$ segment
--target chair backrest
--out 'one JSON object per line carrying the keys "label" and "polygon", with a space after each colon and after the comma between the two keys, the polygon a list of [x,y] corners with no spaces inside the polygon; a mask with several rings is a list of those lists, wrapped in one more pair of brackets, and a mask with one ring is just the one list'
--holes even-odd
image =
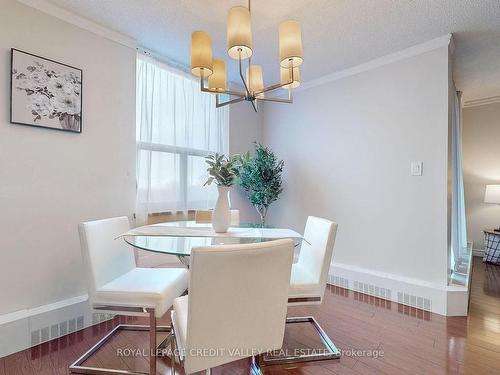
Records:
{"label": "chair backrest", "polygon": [[[195,213],[195,221],[198,223],[211,223],[213,210],[197,210]],[[239,210],[237,209],[231,209],[230,212],[231,216],[230,221],[230,225],[233,226],[238,226],[240,223],[240,219]]]}
{"label": "chair backrest", "polygon": [[[184,366],[187,373],[199,371],[250,356],[256,352],[280,349],[283,343],[291,268],[293,260],[293,241],[288,239],[257,243],[193,248],[191,253],[188,316],[186,339],[186,356]],[[216,355],[196,355],[197,350],[216,350]]]}
{"label": "chair backrest", "polygon": [[94,294],[95,290],[114,279],[133,269],[136,265],[133,250],[125,242],[122,238],[114,239],[118,236],[126,232],[131,228],[127,217],[112,218],[81,223],[79,225],[79,231],[82,254],[86,270],[90,297]]}
{"label": "chair backrest", "polygon": [[326,286],[328,274],[332,258],[338,224],[334,222],[321,218],[309,216],[307,220],[304,233],[304,237],[306,241],[302,241],[298,263],[305,270],[312,276],[316,278],[316,281],[323,291],[323,294]]}

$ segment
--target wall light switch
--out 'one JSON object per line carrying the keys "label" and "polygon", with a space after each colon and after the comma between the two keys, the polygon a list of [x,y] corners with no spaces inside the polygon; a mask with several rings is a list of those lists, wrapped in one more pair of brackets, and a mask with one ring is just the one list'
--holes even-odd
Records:
{"label": "wall light switch", "polygon": [[414,161],[412,162],[411,163],[411,176],[422,176],[423,172],[423,162],[421,161]]}

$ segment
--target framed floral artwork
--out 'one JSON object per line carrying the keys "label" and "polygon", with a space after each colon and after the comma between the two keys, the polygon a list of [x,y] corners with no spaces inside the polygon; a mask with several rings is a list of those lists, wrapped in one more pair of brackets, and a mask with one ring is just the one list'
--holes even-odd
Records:
{"label": "framed floral artwork", "polygon": [[11,123],[82,133],[82,70],[71,66],[25,52],[11,48]]}

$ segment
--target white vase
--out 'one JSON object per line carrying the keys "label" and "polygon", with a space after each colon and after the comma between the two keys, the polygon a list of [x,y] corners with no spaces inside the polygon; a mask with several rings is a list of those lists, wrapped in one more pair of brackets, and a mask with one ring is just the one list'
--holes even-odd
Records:
{"label": "white vase", "polygon": [[231,218],[231,214],[229,204],[229,193],[230,187],[224,186],[218,186],[218,198],[212,216],[212,226],[215,232],[220,233],[226,233],[230,225]]}

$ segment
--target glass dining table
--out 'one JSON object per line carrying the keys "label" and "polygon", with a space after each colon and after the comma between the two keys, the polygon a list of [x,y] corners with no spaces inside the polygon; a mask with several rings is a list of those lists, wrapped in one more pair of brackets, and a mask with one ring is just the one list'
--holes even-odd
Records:
{"label": "glass dining table", "polygon": [[253,243],[270,241],[285,238],[290,238],[294,240],[295,247],[299,246],[303,239],[300,234],[288,229],[273,228],[249,223],[241,224],[237,227],[230,227],[227,233],[216,233],[211,230],[211,223],[201,223],[193,221],[175,221],[145,226],[131,230],[123,235],[125,242],[138,249],[150,252],[172,255],[176,255],[184,266],[189,267],[189,257],[193,247],[203,247],[219,245]]}
{"label": "glass dining table", "polygon": [[[242,224],[236,227],[230,227],[227,233],[216,233],[212,230],[211,223],[198,223],[194,221],[177,221],[173,222],[154,224],[133,229],[121,236],[129,244],[135,248],[155,253],[175,255],[185,267],[189,268],[191,251],[193,247],[206,247],[220,245],[254,243],[289,238],[293,240],[297,252],[299,246],[303,241],[308,242],[302,235],[290,229],[266,227],[254,224]],[[317,324],[313,317],[293,317],[287,319],[287,329],[283,348],[285,353],[298,353],[306,350],[313,353],[330,353],[330,358],[338,358],[339,352],[335,346]],[[289,356],[283,357],[281,353],[282,349],[268,354],[264,359],[268,363],[276,363],[283,358],[290,363],[303,360],[301,356]],[[313,354],[308,356],[308,360],[322,359],[321,354]],[[304,342],[304,337],[308,338]]]}

